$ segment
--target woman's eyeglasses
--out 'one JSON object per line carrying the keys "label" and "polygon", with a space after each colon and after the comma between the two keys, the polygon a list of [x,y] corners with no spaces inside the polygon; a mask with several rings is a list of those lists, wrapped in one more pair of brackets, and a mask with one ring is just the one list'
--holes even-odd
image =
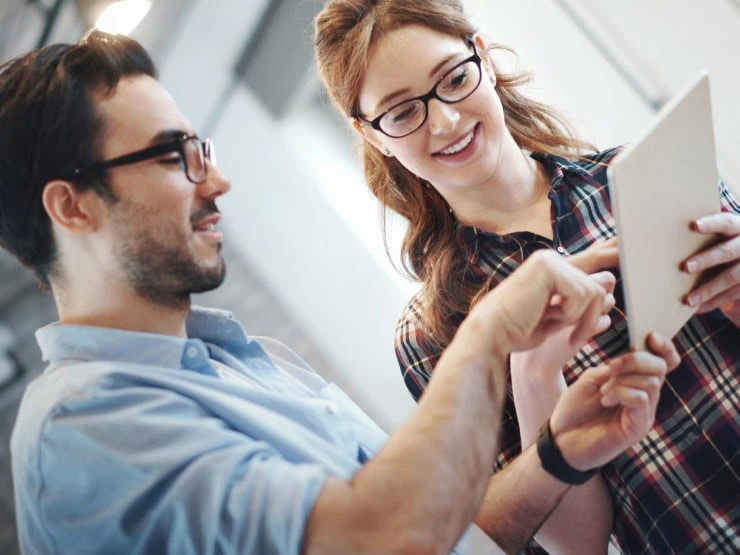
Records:
{"label": "woman's eyeglasses", "polygon": [[354,115],[355,119],[370,125],[375,129],[392,138],[399,138],[407,136],[420,128],[426,121],[428,114],[428,104],[431,99],[437,99],[448,104],[459,102],[471,95],[479,86],[482,78],[481,59],[472,40],[470,44],[474,50],[474,54],[447,71],[428,93],[402,102],[390,108],[372,120],[367,120],[359,114]]}

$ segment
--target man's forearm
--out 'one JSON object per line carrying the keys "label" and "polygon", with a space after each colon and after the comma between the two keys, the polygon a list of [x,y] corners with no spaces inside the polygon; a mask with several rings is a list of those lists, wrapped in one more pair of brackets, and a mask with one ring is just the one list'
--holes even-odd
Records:
{"label": "man's forearm", "polygon": [[516,553],[522,549],[552,512],[569,489],[568,485],[551,476],[541,466],[535,445],[532,445],[509,465],[490,479],[476,522],[506,553]]}
{"label": "man's forearm", "polygon": [[416,411],[391,437],[379,454],[362,468],[350,482],[335,481],[321,493],[312,513],[307,530],[307,552],[313,552],[312,546],[335,546],[338,552],[362,553],[366,549],[377,552],[407,551],[420,552],[449,550],[474,518],[488,482],[497,447],[498,426],[501,418],[505,384],[501,378],[497,382],[492,376],[505,377],[505,356],[488,353],[484,356],[458,351],[451,347],[437,366],[435,374]]}

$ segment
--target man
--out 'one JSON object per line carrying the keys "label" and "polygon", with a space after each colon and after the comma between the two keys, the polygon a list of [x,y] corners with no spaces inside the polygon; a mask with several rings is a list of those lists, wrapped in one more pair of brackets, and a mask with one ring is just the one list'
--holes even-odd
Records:
{"label": "man", "polygon": [[0,73],[0,242],[52,289],[61,321],[38,331],[38,339],[49,368],[27,388],[11,441],[19,535],[22,549],[29,553],[283,553],[444,552],[452,550],[473,519],[506,550],[514,553],[534,532],[570,486],[588,478],[594,470],[643,436],[650,428],[664,374],[678,362],[671,342],[653,337],[654,353],[632,353],[605,367],[590,371],[562,396],[537,447],[526,450],[515,464],[490,479],[504,394],[509,352],[536,347],[549,333],[573,325],[572,342],[584,342],[613,302],[608,288],[552,255],[536,256],[474,309],[441,361],[424,399],[409,420],[388,439],[337,387],[327,384],[286,348],[270,340],[254,341],[224,312],[190,308],[190,294],[218,287],[224,277],[217,200],[231,185],[216,167],[212,143],[196,137],[190,124],[158,82],[149,55],[133,40],[94,32],[76,45],[52,45],[5,65]]}

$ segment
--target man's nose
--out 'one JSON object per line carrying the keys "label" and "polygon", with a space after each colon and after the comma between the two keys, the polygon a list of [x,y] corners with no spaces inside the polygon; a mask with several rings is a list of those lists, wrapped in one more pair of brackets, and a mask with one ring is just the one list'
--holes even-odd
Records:
{"label": "man's nose", "polygon": [[225,194],[231,189],[231,180],[223,174],[219,169],[209,161],[208,163],[207,177],[206,181],[198,186],[197,189],[198,193],[201,197],[213,199]]}

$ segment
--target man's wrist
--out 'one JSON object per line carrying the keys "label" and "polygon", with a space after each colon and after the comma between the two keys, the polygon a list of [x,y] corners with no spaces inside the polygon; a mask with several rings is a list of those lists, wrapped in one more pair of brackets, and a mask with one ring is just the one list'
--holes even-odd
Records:
{"label": "man's wrist", "polygon": [[573,467],[565,460],[552,435],[549,419],[543,425],[540,430],[537,442],[537,450],[542,468],[550,475],[562,482],[573,485],[579,485],[585,483],[597,472],[597,468],[585,471],[581,471]]}

